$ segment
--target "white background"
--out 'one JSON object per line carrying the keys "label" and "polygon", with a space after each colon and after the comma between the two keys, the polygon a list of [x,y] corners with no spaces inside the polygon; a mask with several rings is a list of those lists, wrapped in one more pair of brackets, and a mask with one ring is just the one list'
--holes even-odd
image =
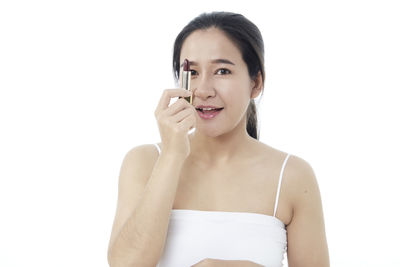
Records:
{"label": "white background", "polygon": [[399,136],[400,42],[399,38],[400,12],[396,1],[357,1],[353,0],[319,1],[194,1],[177,2],[167,1],[141,3],[132,1],[14,1],[0,1],[0,266],[107,266],[106,252],[116,207],[119,170],[125,153],[136,145],[160,142],[160,137],[153,113],[163,90],[175,87],[172,72],[172,45],[177,34],[190,20],[204,11],[231,11],[241,13],[254,22],[262,32],[265,44],[266,79],[265,92],[259,103],[260,141],[304,159],[310,163],[316,173],[322,197],[331,266],[400,266],[398,254],[399,220],[398,212],[400,171],[398,166]]}

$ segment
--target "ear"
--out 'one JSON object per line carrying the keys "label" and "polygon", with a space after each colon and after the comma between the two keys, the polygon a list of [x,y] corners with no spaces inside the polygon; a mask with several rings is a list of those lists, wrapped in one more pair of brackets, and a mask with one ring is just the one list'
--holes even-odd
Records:
{"label": "ear", "polygon": [[263,84],[261,72],[260,70],[257,75],[257,78],[251,82],[252,85],[251,98],[256,98],[261,92],[263,88]]}

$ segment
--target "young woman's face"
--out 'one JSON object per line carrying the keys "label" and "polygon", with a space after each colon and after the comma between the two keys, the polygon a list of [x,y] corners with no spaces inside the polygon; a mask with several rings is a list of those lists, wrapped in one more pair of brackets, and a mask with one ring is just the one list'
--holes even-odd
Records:
{"label": "young woman's face", "polygon": [[215,136],[233,128],[237,126],[239,122],[246,119],[245,116],[250,99],[256,97],[260,91],[252,90],[256,83],[251,79],[248,73],[247,64],[243,61],[240,50],[235,45],[221,30],[215,28],[211,28],[206,30],[196,30],[187,37],[182,46],[180,57],[181,65],[185,59],[189,59],[192,78],[191,81],[191,90],[194,92],[193,97],[193,104],[195,107],[199,105],[210,105],[224,108],[217,116],[211,119],[203,119],[197,114],[197,128],[208,135]]}

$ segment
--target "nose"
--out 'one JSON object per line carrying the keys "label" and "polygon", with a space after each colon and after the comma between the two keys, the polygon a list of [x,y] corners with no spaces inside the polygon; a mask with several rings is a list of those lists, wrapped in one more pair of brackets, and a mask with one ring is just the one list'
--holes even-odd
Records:
{"label": "nose", "polygon": [[214,97],[216,93],[214,86],[212,82],[208,77],[204,76],[203,77],[199,77],[194,80],[191,81],[192,85],[193,94],[194,96],[202,99],[206,99],[210,97]]}

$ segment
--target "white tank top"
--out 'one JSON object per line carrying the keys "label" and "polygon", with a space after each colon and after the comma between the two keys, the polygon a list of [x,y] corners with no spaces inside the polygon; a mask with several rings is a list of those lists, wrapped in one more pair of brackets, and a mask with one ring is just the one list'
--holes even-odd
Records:
{"label": "white tank top", "polygon": [[[156,267],[189,267],[206,258],[228,260],[248,260],[269,267],[281,267],[284,255],[287,250],[287,234],[285,224],[275,216],[278,203],[283,171],[290,154],[287,154],[281,169],[275,203],[274,212],[273,216],[258,213],[240,212],[210,211],[179,209],[172,209],[170,217],[166,241],[163,253]],[[160,147],[156,144],[157,149],[160,153]]]}

